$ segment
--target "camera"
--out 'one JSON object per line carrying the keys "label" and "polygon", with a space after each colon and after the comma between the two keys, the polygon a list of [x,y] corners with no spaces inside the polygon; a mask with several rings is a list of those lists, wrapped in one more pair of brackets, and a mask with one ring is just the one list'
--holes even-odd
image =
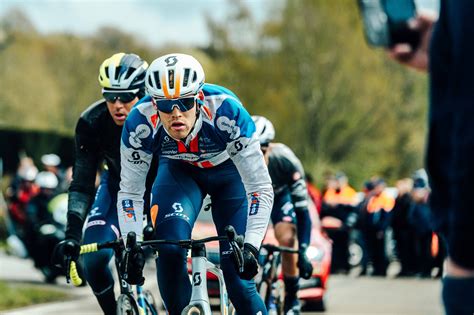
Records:
{"label": "camera", "polygon": [[408,43],[414,50],[420,42],[420,33],[409,27],[409,20],[416,18],[416,6],[413,0],[358,0],[359,9],[363,20],[364,32],[367,43],[371,46],[376,47],[384,47],[388,48],[400,43]]}

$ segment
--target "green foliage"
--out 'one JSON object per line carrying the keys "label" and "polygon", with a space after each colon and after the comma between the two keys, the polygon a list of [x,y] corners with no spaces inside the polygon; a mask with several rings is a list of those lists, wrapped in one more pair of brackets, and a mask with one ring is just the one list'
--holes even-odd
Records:
{"label": "green foliage", "polygon": [[49,302],[62,300],[68,297],[67,294],[58,290],[29,286],[19,285],[10,285],[6,283],[0,281],[0,290],[2,293],[0,296],[0,311],[15,308],[36,304]]}
{"label": "green foliage", "polygon": [[409,175],[413,169],[422,165],[425,118],[427,104],[426,77],[408,70],[389,60],[383,51],[368,48],[364,40],[355,0],[326,1],[302,0],[287,0],[283,10],[264,26],[253,30],[253,34],[260,34],[257,45],[242,48],[241,42],[230,41],[232,30],[240,29],[241,20],[230,17],[225,24],[214,26],[220,30],[212,32],[214,47],[219,47],[225,54],[215,54],[217,63],[223,70],[221,80],[237,92],[250,112],[263,115],[271,119],[277,129],[277,140],[289,144],[302,160],[306,168],[319,178],[326,171],[344,170],[359,188],[364,180],[375,174],[391,179]]}

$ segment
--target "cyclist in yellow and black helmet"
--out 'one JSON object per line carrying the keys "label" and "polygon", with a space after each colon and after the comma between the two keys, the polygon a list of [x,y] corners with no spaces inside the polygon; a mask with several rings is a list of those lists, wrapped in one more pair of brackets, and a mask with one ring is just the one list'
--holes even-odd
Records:
{"label": "cyclist in yellow and black helmet", "polygon": [[[117,239],[120,235],[117,217],[116,202],[120,179],[120,142],[122,127],[131,109],[144,94],[144,81],[148,63],[135,54],[117,53],[104,61],[100,67],[98,79],[102,89],[103,99],[97,101],[84,111],[79,118],[75,132],[75,162],[73,170],[73,180],[69,189],[68,210],[68,220],[66,232],[66,239],[57,246],[55,257],[60,264],[65,265],[65,256],[70,255],[75,261],[79,253],[81,240],[85,243],[102,242]],[[108,264],[113,255],[112,250],[89,254],[84,257],[85,276],[91,287],[102,309],[105,314],[115,314],[114,280]],[[106,163],[106,169],[101,176],[101,182],[96,194],[95,186],[96,172],[102,162]],[[86,220],[84,235],[82,232]]]}

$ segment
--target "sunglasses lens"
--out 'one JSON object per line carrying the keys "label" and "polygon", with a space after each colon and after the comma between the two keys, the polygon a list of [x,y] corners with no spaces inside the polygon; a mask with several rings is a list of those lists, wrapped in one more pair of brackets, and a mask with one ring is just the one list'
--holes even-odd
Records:
{"label": "sunglasses lens", "polygon": [[104,99],[109,102],[113,103],[118,100],[119,100],[123,103],[128,103],[135,99],[135,98],[137,95],[133,93],[128,92],[126,93],[106,92],[104,92],[103,95]]}
{"label": "sunglasses lens", "polygon": [[181,112],[185,112],[193,108],[193,107],[195,103],[195,99],[196,98],[192,97],[191,98],[187,98],[172,100],[154,99],[154,100],[159,111],[166,113],[171,113],[176,106]]}

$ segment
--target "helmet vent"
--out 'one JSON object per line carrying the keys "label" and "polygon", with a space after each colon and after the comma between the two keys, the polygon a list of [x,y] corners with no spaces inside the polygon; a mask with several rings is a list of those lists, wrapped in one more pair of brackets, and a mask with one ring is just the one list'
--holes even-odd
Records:
{"label": "helmet vent", "polygon": [[189,77],[190,73],[190,69],[189,68],[185,68],[187,69],[184,69],[183,87],[186,87],[188,84]]}
{"label": "helmet vent", "polygon": [[116,69],[114,76],[114,79],[117,80],[118,80],[120,73],[121,75],[122,70],[122,66],[118,66]]}
{"label": "helmet vent", "polygon": [[174,70],[168,70],[168,79],[169,77],[168,84],[170,89],[174,89]]}
{"label": "helmet vent", "polygon": [[[159,71],[155,71],[154,73],[153,71],[153,77],[155,81],[157,89],[161,89],[161,85],[159,77]],[[153,84],[154,83],[150,82],[150,85],[153,86]],[[151,75],[150,77],[149,76],[151,82]]]}
{"label": "helmet vent", "polygon": [[127,79],[133,74],[136,69],[134,68],[129,68],[125,76],[125,79]]}
{"label": "helmet vent", "polygon": [[194,72],[192,81],[193,83],[196,82],[197,78],[197,74],[195,70]]}

